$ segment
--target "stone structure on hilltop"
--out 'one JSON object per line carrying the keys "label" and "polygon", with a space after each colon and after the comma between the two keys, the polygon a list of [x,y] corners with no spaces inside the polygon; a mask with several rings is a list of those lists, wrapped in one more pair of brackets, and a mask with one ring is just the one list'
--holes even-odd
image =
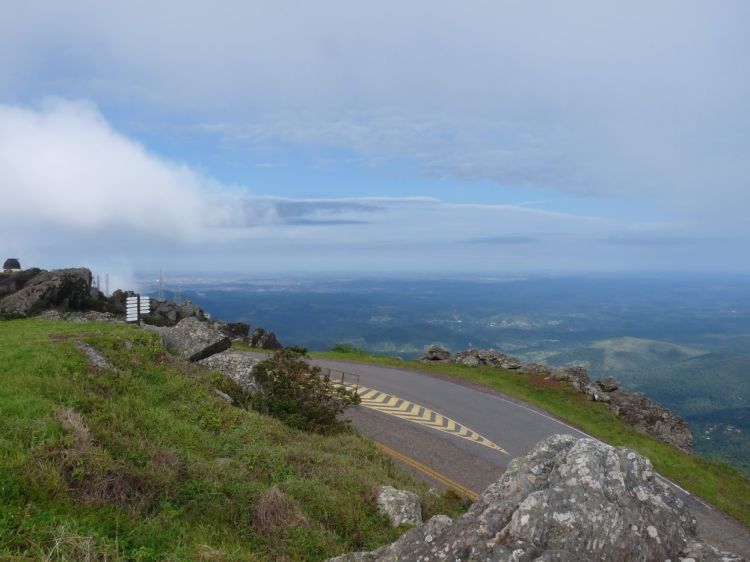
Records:
{"label": "stone structure on hilltop", "polygon": [[465,515],[454,520],[439,514],[422,525],[410,530],[395,542],[370,552],[344,554],[328,562],[454,561],[477,561],[510,562],[555,561],[566,562],[597,561],[601,562],[646,561],[739,562],[741,558],[725,553],[698,541],[694,521],[687,508],[670,487],[656,476],[649,460],[628,449],[613,447],[592,439],[577,439],[568,435],[555,435],[536,445],[527,455],[514,460],[500,479],[488,487]]}

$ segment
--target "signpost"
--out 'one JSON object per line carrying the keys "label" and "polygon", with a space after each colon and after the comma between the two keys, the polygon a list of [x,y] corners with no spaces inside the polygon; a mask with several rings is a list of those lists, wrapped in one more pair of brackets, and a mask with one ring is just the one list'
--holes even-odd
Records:
{"label": "signpost", "polygon": [[134,295],[136,296],[127,297],[126,302],[126,322],[140,322],[141,315],[150,313],[150,297],[142,297],[139,295]]}

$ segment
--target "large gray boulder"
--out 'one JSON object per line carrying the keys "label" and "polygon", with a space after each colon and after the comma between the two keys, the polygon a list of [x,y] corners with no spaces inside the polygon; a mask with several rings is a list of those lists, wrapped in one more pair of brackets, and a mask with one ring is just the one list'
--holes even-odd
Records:
{"label": "large gray boulder", "polygon": [[210,370],[219,372],[230,378],[236,382],[244,389],[248,391],[258,391],[259,387],[253,375],[253,370],[259,361],[248,353],[234,350],[227,350],[220,353],[215,354],[199,361],[199,364]]}
{"label": "large gray boulder", "polygon": [[432,345],[426,350],[424,354],[420,359],[421,361],[432,362],[447,362],[451,360],[451,355],[449,351],[442,347],[438,345]]}
{"label": "large gray boulder", "polygon": [[576,562],[583,561],[676,561],[690,557],[696,562],[739,561],[738,557],[720,553],[696,540],[695,522],[685,506],[668,485],[656,476],[649,460],[626,448],[615,448],[592,439],[578,439],[568,435],[556,435],[538,444],[526,456],[515,459],[497,482],[489,486],[464,516],[452,521],[444,516],[436,516],[423,525],[409,531],[395,542],[368,553],[354,553],[330,559],[337,562],[450,561],[454,562],[469,561],[520,562],[545,561]]}
{"label": "large gray boulder", "polygon": [[411,525],[420,525],[422,521],[421,504],[419,496],[411,492],[399,489],[389,486],[383,486],[378,489],[376,500],[379,512],[388,517],[392,525],[396,527],[406,524]]}
{"label": "large gray boulder", "polygon": [[195,362],[226,350],[231,346],[231,340],[224,334],[207,323],[201,321],[194,317],[189,317],[180,321],[176,326],[159,329],[163,343],[167,349],[178,354],[187,360]]}
{"label": "large gray boulder", "polygon": [[82,310],[88,307],[97,296],[98,291],[92,290],[92,275],[89,269],[83,268],[72,268],[40,272],[24,282],[23,287],[0,300],[0,317],[9,318],[14,318],[34,316],[45,310],[52,308],[60,308],[76,310]]}

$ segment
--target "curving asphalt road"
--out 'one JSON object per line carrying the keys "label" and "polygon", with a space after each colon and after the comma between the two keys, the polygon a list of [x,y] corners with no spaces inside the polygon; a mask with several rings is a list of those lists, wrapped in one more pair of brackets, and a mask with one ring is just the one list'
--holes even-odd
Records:
{"label": "curving asphalt road", "polygon": [[[355,363],[313,359],[314,364],[330,370],[333,378],[340,378],[344,372],[344,383],[354,383],[377,392],[366,392],[376,397],[368,407],[360,406],[351,410],[348,417],[359,431],[402,456],[398,462],[407,461],[404,466],[420,478],[443,488],[448,480],[478,493],[500,477],[511,459],[525,454],[538,442],[554,434],[565,433],[583,437],[589,436],[538,408],[489,388],[469,382],[441,375]],[[750,533],[745,526],[675,486],[677,490],[697,518],[700,537],[705,541],[750,559]],[[505,451],[500,451],[460,435],[461,432],[471,435],[479,434]],[[459,431],[435,430],[435,414],[443,420],[443,426],[463,429]],[[431,469],[444,477],[441,481],[427,474]],[[401,415],[408,408],[419,414]]]}

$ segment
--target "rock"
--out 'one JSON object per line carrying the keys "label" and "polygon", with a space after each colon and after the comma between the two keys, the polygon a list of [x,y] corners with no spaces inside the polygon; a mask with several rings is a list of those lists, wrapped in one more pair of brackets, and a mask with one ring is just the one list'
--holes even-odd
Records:
{"label": "rock", "polygon": [[80,310],[88,308],[92,300],[96,300],[96,290],[92,291],[92,274],[87,268],[71,268],[38,273],[24,283],[22,288],[4,297],[0,302],[0,317],[9,318],[27,317],[36,315],[45,310],[58,307],[67,309]]}
{"label": "rock", "polygon": [[613,377],[607,377],[596,381],[596,384],[605,392],[611,392],[618,389],[619,386],[617,380]]}
{"label": "rock", "polygon": [[60,312],[56,310],[48,310],[41,313],[37,318],[45,320],[61,321],[79,323],[93,322],[112,323],[122,323],[123,321],[114,316],[114,314],[108,312],[88,311]]}
{"label": "rock", "polygon": [[[436,537],[440,536],[448,530],[453,522],[450,518],[444,515],[436,515],[420,526],[410,530],[395,543],[378,549],[372,552],[361,552],[347,554],[329,559],[328,562],[405,562],[422,560],[429,562],[449,559],[430,548]],[[425,552],[429,553],[426,558],[422,558]]]}
{"label": "rock", "polygon": [[454,361],[455,363],[467,366],[478,366],[482,365],[502,368],[508,370],[518,370],[524,365],[519,359],[509,356],[491,349],[469,349],[456,354]]}
{"label": "rock", "polygon": [[227,376],[236,382],[244,389],[248,391],[253,391],[260,390],[252,373],[255,366],[260,361],[246,352],[242,352],[233,350],[228,350],[213,355],[199,361],[200,365],[210,370],[219,372]]}
{"label": "rock", "polygon": [[43,271],[37,268],[33,268],[24,271],[0,273],[0,298],[20,290],[24,287],[26,283],[40,273]]}
{"label": "rock", "polygon": [[410,525],[420,525],[422,522],[421,505],[419,496],[411,492],[397,489],[390,486],[383,486],[378,489],[377,498],[377,503],[379,512],[388,517],[394,527],[397,527],[405,524]]}
{"label": "rock", "polygon": [[195,318],[201,321],[206,320],[207,316],[202,309],[187,299],[178,303],[160,299],[151,299],[151,309],[149,314],[141,316],[144,323],[157,326],[174,326],[186,318]]}
{"label": "rock", "polygon": [[77,341],[75,346],[84,353],[89,363],[95,367],[105,370],[113,370],[112,366],[102,354],[94,347],[81,341]]}
{"label": "rock", "polygon": [[520,371],[530,374],[550,374],[551,370],[548,366],[540,363],[525,363],[521,366]]}
{"label": "rock", "polygon": [[614,413],[643,433],[649,434],[682,450],[688,452],[692,451],[693,441],[693,435],[686,421],[660,404],[639,393],[634,393],[618,389],[607,394],[610,399],[610,407]]}
{"label": "rock", "polygon": [[557,370],[552,372],[552,376],[557,380],[568,381],[577,389],[580,390],[593,385],[586,369],[579,365],[577,365]]}
{"label": "rock", "polygon": [[368,553],[354,553],[331,559],[336,562],[436,561],[440,560],[509,562],[556,561],[569,562],[595,560],[600,562],[668,560],[677,561],[691,553],[699,553],[702,557],[694,560],[718,561],[714,550],[696,540],[695,522],[686,507],[669,486],[656,476],[649,460],[626,448],[616,448],[592,439],[578,439],[568,435],[555,435],[538,444],[525,456],[513,460],[501,478],[487,488],[465,515],[453,521],[444,516],[436,516],[423,525],[410,530],[395,542]]}
{"label": "rock", "polygon": [[214,388],[214,393],[220,398],[231,405],[234,405],[234,399],[226,393],[217,388]]}
{"label": "rock", "polygon": [[126,310],[126,299],[131,296],[136,296],[136,293],[132,291],[123,291],[117,288],[107,300],[109,310],[115,313],[121,314],[125,314]]}
{"label": "rock", "polygon": [[599,386],[592,383],[587,385],[579,390],[587,396],[589,400],[603,402],[607,403],[610,402],[610,398],[608,394],[603,391]]}
{"label": "rock", "polygon": [[231,340],[218,330],[194,317],[189,317],[180,321],[176,326],[169,328],[161,328],[159,332],[166,348],[178,354],[187,360],[195,362],[226,350],[231,346]]}
{"label": "rock", "polygon": [[273,332],[267,331],[260,327],[255,329],[249,339],[249,345],[254,348],[273,350],[284,348],[278,341],[275,334]]}
{"label": "rock", "polygon": [[248,337],[250,327],[247,323],[239,322],[229,323],[221,321],[215,321],[213,324],[217,329],[221,331],[228,337],[234,341],[238,341],[243,340]]}
{"label": "rock", "polygon": [[442,362],[450,361],[451,355],[449,351],[437,345],[433,345],[428,348],[424,354],[420,359],[422,361],[444,361]]}

